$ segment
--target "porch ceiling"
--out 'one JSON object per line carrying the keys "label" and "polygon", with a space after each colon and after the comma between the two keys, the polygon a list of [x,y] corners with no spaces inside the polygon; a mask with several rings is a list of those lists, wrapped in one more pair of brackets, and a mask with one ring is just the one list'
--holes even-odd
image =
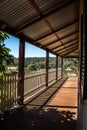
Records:
{"label": "porch ceiling", "polygon": [[23,36],[25,40],[26,41],[39,47],[47,50],[48,49],[51,53],[64,57],[78,57],[79,53],[79,9],[79,5],[78,0],[0,0],[0,30],[5,31],[17,37]]}

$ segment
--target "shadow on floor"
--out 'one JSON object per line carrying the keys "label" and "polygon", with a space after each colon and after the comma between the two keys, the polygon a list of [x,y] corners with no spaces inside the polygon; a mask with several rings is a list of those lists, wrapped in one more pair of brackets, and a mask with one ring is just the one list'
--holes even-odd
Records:
{"label": "shadow on floor", "polygon": [[54,108],[49,108],[43,109],[40,111],[35,107],[32,109],[27,108],[29,107],[25,107],[21,109],[14,109],[9,112],[6,112],[4,116],[4,117],[1,118],[0,123],[0,130],[8,130],[6,129],[11,130],[76,130],[76,122],[75,117],[74,119],[75,114],[74,112],[66,111],[58,111],[58,109]]}

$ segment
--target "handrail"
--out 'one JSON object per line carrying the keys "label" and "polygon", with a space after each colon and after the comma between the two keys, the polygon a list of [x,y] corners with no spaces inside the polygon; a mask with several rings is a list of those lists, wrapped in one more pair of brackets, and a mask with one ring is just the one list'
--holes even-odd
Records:
{"label": "handrail", "polygon": [[33,74],[24,78],[25,79],[27,79],[37,77],[43,75],[47,74],[46,73],[42,73],[40,74]]}

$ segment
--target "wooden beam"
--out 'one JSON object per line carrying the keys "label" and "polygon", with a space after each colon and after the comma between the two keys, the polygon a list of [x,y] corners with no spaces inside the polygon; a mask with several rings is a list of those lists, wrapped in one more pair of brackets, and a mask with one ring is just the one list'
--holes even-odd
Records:
{"label": "wooden beam", "polygon": [[[72,43],[72,42],[67,44],[69,44],[69,46],[71,46],[74,45],[75,43],[77,43],[76,41]],[[64,49],[65,49],[65,48],[61,48],[61,49],[59,49],[60,47],[58,49],[57,51],[54,51],[56,53]],[[62,45],[63,46],[63,45]],[[66,48],[67,48],[67,47]]]}
{"label": "wooden beam", "polygon": [[59,52],[57,53],[62,53],[60,52],[66,49],[67,52],[67,49],[72,47],[78,44],[77,43],[76,41],[75,43],[71,44],[64,48],[58,50],[56,53]]}
{"label": "wooden beam", "polygon": [[20,39],[19,54],[19,58],[18,71],[18,96],[19,100],[18,101],[19,105],[22,105],[23,104],[24,96],[24,65],[25,51],[25,42],[23,38],[23,36],[21,36]]}
{"label": "wooden beam", "polygon": [[45,45],[43,46],[46,48],[53,44],[55,44],[55,43],[60,41],[73,35],[77,33],[78,32],[74,33],[70,35],[66,36],[62,38],[60,38],[52,42]]}
{"label": "wooden beam", "polygon": [[74,47],[79,47],[77,45],[73,45],[73,46],[66,48],[66,50],[63,50],[60,52],[57,53],[60,54],[66,52],[70,50]]}
{"label": "wooden beam", "polygon": [[69,52],[64,52],[60,54],[60,56],[65,57],[67,56],[65,55],[67,55],[78,49],[78,47],[73,47],[73,48],[68,51]]}
{"label": "wooden beam", "polygon": [[[60,45],[55,47],[51,49],[49,49],[53,51],[53,49],[56,53],[58,51],[60,47],[66,45],[71,44],[77,42],[77,38],[73,40],[68,41],[70,42],[63,43],[63,45]],[[55,50],[56,48],[56,52]],[[57,51],[57,49],[58,49],[58,50]]]}
{"label": "wooden beam", "polygon": [[48,75],[49,63],[49,52],[50,51],[46,50],[46,87],[48,87]]}
{"label": "wooden beam", "polygon": [[32,21],[28,21],[30,22],[26,24],[22,27],[19,26],[19,29],[17,29],[16,34],[21,33],[19,32],[23,32],[23,30],[24,30],[28,27],[37,22],[40,21],[45,18],[51,15],[57,11],[58,11],[67,6],[68,6],[74,2],[76,0],[69,0],[65,1],[58,5],[58,6],[47,13],[42,15],[36,19]]}
{"label": "wooden beam", "polygon": [[77,55],[68,55],[63,58],[79,58],[79,54]]}
{"label": "wooden beam", "polygon": [[[43,15],[40,10],[39,8],[34,1],[30,0],[29,0],[32,5],[40,16],[42,16]],[[47,25],[50,29],[53,33],[54,32],[53,28],[49,22],[47,18],[44,18],[45,21]],[[57,39],[59,39],[58,35],[55,33],[54,34],[56,35]],[[63,42],[61,41],[60,41],[61,43]]]}
{"label": "wooden beam", "polygon": [[42,14],[39,8],[35,2],[34,0],[28,0],[34,8],[39,15],[42,16]]}
{"label": "wooden beam", "polygon": [[[35,38],[35,42],[40,40],[55,33],[64,29],[66,29],[66,28],[75,24],[78,23],[78,20],[74,20],[76,21],[71,22],[66,25],[63,25],[63,26],[59,28],[54,30],[54,31],[44,35],[36,39]],[[78,30],[77,29],[77,31],[78,31]]]}

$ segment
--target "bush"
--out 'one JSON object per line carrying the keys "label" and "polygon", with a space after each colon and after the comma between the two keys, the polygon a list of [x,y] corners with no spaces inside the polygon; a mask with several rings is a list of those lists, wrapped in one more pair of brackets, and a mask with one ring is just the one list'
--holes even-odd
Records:
{"label": "bush", "polygon": [[29,64],[27,68],[28,71],[36,71],[37,69],[35,64]]}

